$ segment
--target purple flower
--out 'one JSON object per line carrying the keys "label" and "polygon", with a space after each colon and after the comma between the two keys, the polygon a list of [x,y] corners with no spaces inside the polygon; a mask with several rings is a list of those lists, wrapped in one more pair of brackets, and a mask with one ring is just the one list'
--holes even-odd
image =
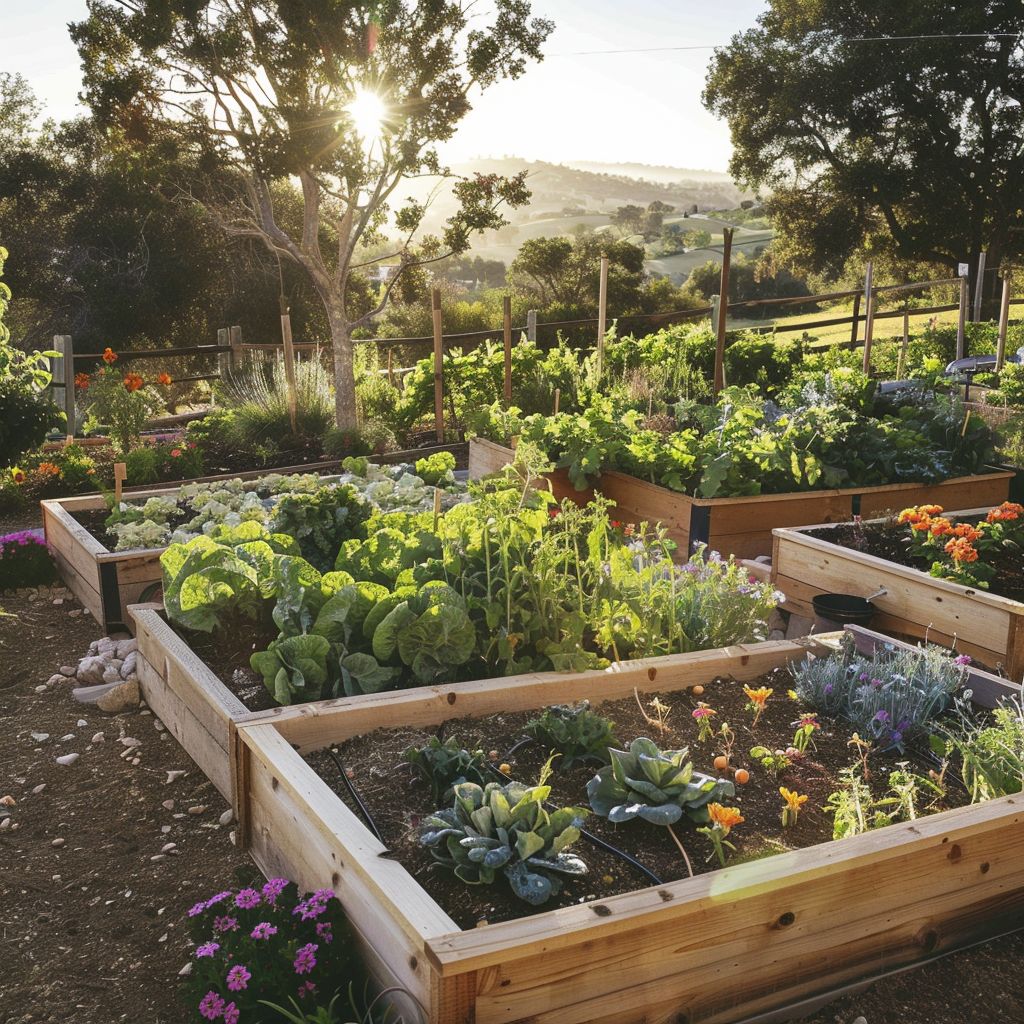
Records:
{"label": "purple flower", "polygon": [[889,721],[890,715],[884,710],[879,710],[874,717],[873,721],[883,724]]}
{"label": "purple flower", "polygon": [[866,682],[870,679],[866,672],[859,673],[858,680],[861,682]]}
{"label": "purple flower", "polygon": [[325,912],[326,908],[325,903],[318,901],[315,895],[306,900],[301,902],[295,907],[292,913],[301,917],[301,920],[305,921],[319,917]]}
{"label": "purple flower", "polygon": [[830,683],[825,685],[823,693],[824,692],[825,696],[830,696],[832,693],[834,688],[832,684]]}
{"label": "purple flower", "polygon": [[252,976],[244,965],[239,964],[234,966],[228,971],[227,978],[227,986],[230,991],[240,991],[246,989],[248,982]]}
{"label": "purple flower", "polygon": [[307,995],[312,995],[316,990],[316,985],[311,981],[307,981],[298,987],[298,994],[300,998],[304,998]]}
{"label": "purple flower", "polygon": [[315,954],[318,948],[318,944],[308,943],[297,951],[293,964],[295,973],[300,974],[310,974],[316,965],[316,959]]}
{"label": "purple flower", "polygon": [[972,663],[972,659],[969,655],[961,654],[956,656],[953,660],[956,665],[963,667],[970,665]]}
{"label": "purple flower", "polygon": [[895,730],[891,733],[890,740],[893,745],[896,745],[902,742],[903,737],[903,733],[899,730]]}
{"label": "purple flower", "polygon": [[207,900],[205,906],[209,908],[221,902],[232,895],[230,891],[222,891]]}
{"label": "purple flower", "polygon": [[261,901],[259,892],[251,888],[241,889],[235,898],[235,903],[239,908],[246,909],[252,909],[259,905]]}
{"label": "purple flower", "polygon": [[215,942],[206,942],[198,947],[196,950],[196,957],[199,958],[213,957],[220,948],[220,944]]}
{"label": "purple flower", "polygon": [[199,1005],[199,1011],[200,1015],[209,1020],[214,1020],[221,1016],[225,1007],[225,1000],[216,992],[211,990],[204,996]]}
{"label": "purple flower", "polygon": [[240,1012],[234,1002],[230,1002],[225,1006],[223,1015],[225,1024],[237,1024],[240,1017]]}
{"label": "purple flower", "polygon": [[214,918],[214,929],[219,932],[233,931],[238,929],[238,923],[236,918],[225,915]]}
{"label": "purple flower", "polygon": [[910,725],[911,724],[909,720],[904,718],[897,724],[896,729],[902,733],[909,729]]}
{"label": "purple flower", "polygon": [[204,900],[193,905],[188,912],[188,917],[194,917],[202,913],[207,908],[207,904]]}
{"label": "purple flower", "polygon": [[256,939],[268,939],[278,931],[277,927],[268,922],[259,922],[253,929],[251,933],[251,938]]}
{"label": "purple flower", "polygon": [[331,943],[333,939],[331,924],[328,922],[321,922],[316,925],[317,935],[326,943]]}
{"label": "purple flower", "polygon": [[288,884],[288,880],[281,878],[275,878],[268,881],[262,888],[262,894],[265,901],[272,905],[276,904],[276,901]]}

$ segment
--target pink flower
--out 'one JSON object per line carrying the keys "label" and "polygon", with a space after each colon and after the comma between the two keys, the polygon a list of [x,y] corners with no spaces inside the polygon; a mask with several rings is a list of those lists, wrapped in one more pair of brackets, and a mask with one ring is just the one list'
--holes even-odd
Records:
{"label": "pink flower", "polygon": [[214,1020],[221,1016],[225,1007],[225,1000],[216,992],[211,990],[204,996],[199,1005],[199,1011],[200,1015],[209,1020]]}
{"label": "pink flower", "polygon": [[231,968],[227,975],[227,986],[230,991],[240,991],[246,989],[248,982],[252,976],[244,965],[238,964]]}
{"label": "pink flower", "polygon": [[322,939],[325,943],[331,943],[333,939],[331,924],[328,922],[321,922],[316,925],[316,930],[318,937]]}
{"label": "pink flower", "polygon": [[230,1002],[225,1006],[223,1014],[225,1024],[237,1024],[240,1017],[240,1012],[234,1002]]}
{"label": "pink flower", "polygon": [[220,949],[220,944],[215,942],[206,942],[198,947],[196,950],[196,957],[199,958],[213,957],[216,952]]}
{"label": "pink flower", "polygon": [[255,889],[249,888],[241,890],[235,898],[235,903],[239,908],[246,909],[250,909],[254,908],[260,904],[260,895]]}
{"label": "pink flower", "polygon": [[191,918],[196,916],[203,912],[207,908],[207,904],[204,900],[192,906],[188,912],[188,916]]}
{"label": "pink flower", "polygon": [[277,899],[288,885],[288,880],[281,878],[275,878],[268,881],[262,888],[262,893],[263,897],[269,904],[274,905]]}
{"label": "pink flower", "polygon": [[251,938],[256,939],[268,939],[278,931],[277,927],[267,922],[259,922],[253,929],[251,933]]}
{"label": "pink flower", "polygon": [[205,906],[209,908],[231,896],[231,891],[222,891],[207,900]]}
{"label": "pink flower", "polygon": [[298,996],[303,999],[307,995],[312,995],[316,990],[316,985],[311,981],[307,981],[298,987]]}
{"label": "pink flower", "polygon": [[238,923],[236,918],[225,915],[214,918],[214,929],[219,932],[233,931],[238,929]]}
{"label": "pink flower", "polygon": [[309,974],[315,967],[317,962],[315,955],[319,945],[312,943],[308,943],[297,951],[293,964],[296,974]]}

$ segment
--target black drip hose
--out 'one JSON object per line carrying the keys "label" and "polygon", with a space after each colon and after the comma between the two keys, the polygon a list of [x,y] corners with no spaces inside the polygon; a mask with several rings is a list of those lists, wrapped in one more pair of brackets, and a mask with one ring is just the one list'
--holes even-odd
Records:
{"label": "black drip hose", "polygon": [[336,765],[349,793],[355,802],[371,831],[380,842],[384,843],[383,838],[368,808],[357,791],[347,773],[339,755],[328,747],[327,752]]}

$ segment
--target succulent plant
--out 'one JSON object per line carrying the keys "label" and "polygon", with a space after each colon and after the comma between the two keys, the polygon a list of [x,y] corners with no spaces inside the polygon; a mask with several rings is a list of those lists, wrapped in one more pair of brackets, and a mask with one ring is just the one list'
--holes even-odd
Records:
{"label": "succulent plant", "polygon": [[547,708],[536,718],[527,723],[525,730],[534,739],[562,755],[560,768],[567,769],[577,762],[589,760],[608,763],[608,748],[618,742],[614,734],[614,723],[591,710],[588,700],[575,706],[555,705]]}
{"label": "succulent plant", "polygon": [[424,746],[411,746],[404,752],[403,760],[414,767],[422,778],[430,785],[434,799],[442,800],[455,784],[466,782],[484,783],[483,770],[485,762],[484,752],[478,749],[472,751],[462,748],[455,737],[443,741],[434,734]]}
{"label": "succulent plant", "polygon": [[531,787],[515,781],[505,785],[490,782],[484,787],[468,782],[455,785],[453,807],[439,810],[424,819],[420,839],[439,863],[453,869],[456,876],[468,884],[492,884],[501,870],[516,895],[531,905],[540,905],[562,889],[561,875],[584,875],[588,869],[581,859],[564,851],[579,838],[581,824],[589,812],[576,806],[549,811],[543,806],[551,787],[543,784]]}
{"label": "succulent plant", "polygon": [[697,772],[688,758],[688,748],[662,751],[648,738],[637,738],[627,751],[610,748],[611,764],[600,771],[588,784],[587,791],[591,806],[595,813],[614,823],[626,822],[639,817],[654,824],[670,825],[680,820],[685,812],[695,823],[704,824],[709,820],[707,804],[735,795],[734,783]]}

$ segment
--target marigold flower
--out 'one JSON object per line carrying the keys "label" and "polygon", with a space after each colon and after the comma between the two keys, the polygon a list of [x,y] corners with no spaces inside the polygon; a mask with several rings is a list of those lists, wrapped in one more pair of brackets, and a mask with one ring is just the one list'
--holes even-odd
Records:
{"label": "marigold flower", "polygon": [[102,357],[103,361],[109,365],[117,361],[118,357],[116,353],[114,353],[110,347],[105,347]]}
{"label": "marigold flower", "polygon": [[86,390],[88,388],[91,379],[89,374],[84,372],[80,372],[75,374],[74,385],[77,390],[82,391]]}
{"label": "marigold flower", "polygon": [[991,523],[1005,521],[1012,521],[1021,518],[1024,513],[1024,508],[1021,504],[1010,502],[1004,502],[999,506],[991,510],[987,516],[987,520]]}
{"label": "marigold flower", "polygon": [[975,542],[983,536],[982,532],[969,523],[960,523],[955,526],[952,532],[955,537],[964,539],[970,543]]}
{"label": "marigold flower", "polygon": [[126,390],[133,393],[143,387],[144,382],[142,377],[138,373],[131,372],[125,375],[123,383]]}
{"label": "marigold flower", "polygon": [[61,472],[60,468],[52,462],[44,461],[37,468],[37,472],[44,476],[59,476]]}
{"label": "marigold flower", "polygon": [[160,373],[157,377],[157,382],[161,385],[166,387],[171,385],[173,381],[171,375],[165,371]]}
{"label": "marigold flower", "polygon": [[911,529],[918,532],[927,532],[931,529],[932,523],[932,519],[928,517],[923,517],[911,524]]}
{"label": "marigold flower", "polygon": [[943,507],[935,504],[926,504],[918,507],[918,511],[924,515],[930,517],[934,517],[939,515],[944,511]]}
{"label": "marigold flower", "polygon": [[971,563],[977,561],[978,557],[978,553],[968,540],[961,538],[954,538],[945,545],[944,550],[955,563]]}
{"label": "marigold flower", "polygon": [[724,835],[728,835],[731,829],[746,821],[738,808],[724,806],[717,803],[710,803],[707,807],[708,813],[714,826],[718,827]]}
{"label": "marigold flower", "polygon": [[916,508],[906,508],[900,512],[896,520],[900,524],[915,523],[919,521],[922,517]]}
{"label": "marigold flower", "polygon": [[942,517],[938,517],[930,521],[930,531],[933,537],[937,538],[949,535],[953,533],[953,526],[949,519]]}
{"label": "marigold flower", "polygon": [[779,792],[785,802],[781,817],[783,826],[786,827],[795,825],[798,819],[800,811],[803,805],[809,799],[808,795],[799,793],[780,786]]}

